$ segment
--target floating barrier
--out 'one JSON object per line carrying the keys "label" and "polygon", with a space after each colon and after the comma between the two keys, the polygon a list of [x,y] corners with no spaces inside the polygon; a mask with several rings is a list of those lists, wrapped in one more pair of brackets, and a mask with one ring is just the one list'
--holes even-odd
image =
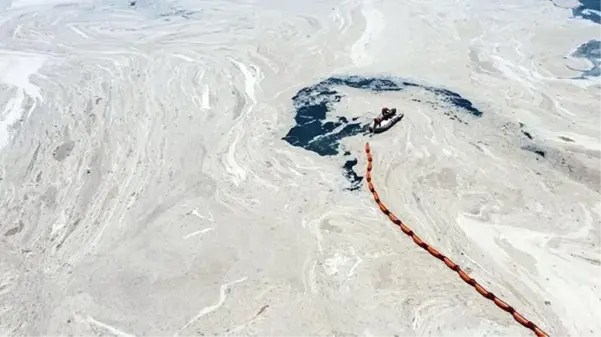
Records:
{"label": "floating barrier", "polygon": [[372,180],[371,172],[373,168],[373,157],[371,152],[369,142],[365,146],[365,151],[367,158],[367,165],[366,180],[368,188],[381,211],[396,225],[400,228],[402,232],[413,239],[414,243],[430,253],[432,256],[445,263],[447,267],[456,272],[463,281],[471,286],[484,297],[494,302],[497,306],[511,315],[519,323],[523,326],[531,330],[539,337],[545,337],[549,335],[532,322],[519,313],[511,306],[486,289],[475,280],[465,273],[460,267],[447,257],[422,240],[394,214],[389,210],[381,200],[373,185]]}

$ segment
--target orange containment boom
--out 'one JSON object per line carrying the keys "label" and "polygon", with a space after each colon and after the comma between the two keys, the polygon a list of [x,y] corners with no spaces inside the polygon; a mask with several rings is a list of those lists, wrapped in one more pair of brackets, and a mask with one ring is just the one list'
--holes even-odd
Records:
{"label": "orange containment boom", "polygon": [[430,253],[431,255],[445,263],[447,267],[456,272],[463,281],[471,286],[484,297],[494,302],[498,307],[512,315],[516,321],[525,327],[533,331],[538,337],[545,337],[549,335],[536,325],[517,312],[514,308],[487,290],[476,281],[464,272],[460,267],[447,257],[422,240],[384,205],[381,200],[373,185],[372,180],[371,172],[373,168],[373,159],[370,148],[369,143],[366,143],[365,150],[367,157],[367,166],[366,179],[368,187],[375,201],[382,212],[408,236],[412,238],[414,243]]}

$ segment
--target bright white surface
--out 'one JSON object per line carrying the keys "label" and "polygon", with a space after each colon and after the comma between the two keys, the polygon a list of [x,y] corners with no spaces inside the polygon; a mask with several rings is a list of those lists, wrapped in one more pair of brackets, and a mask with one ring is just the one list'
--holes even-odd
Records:
{"label": "bright white surface", "polygon": [[[471,275],[552,335],[591,336],[600,334],[600,231],[599,164],[600,152],[599,79],[573,80],[564,58],[579,44],[598,36],[598,25],[568,18],[571,12],[541,1],[236,1],[139,1],[132,7],[125,1],[69,2],[13,1],[1,15],[0,41],[0,335],[398,335],[531,335],[511,318],[458,279],[457,275],[413,244],[382,216],[366,190],[344,191],[340,157],[321,157],[280,140],[295,123],[291,97],[300,89],[334,74],[390,74],[459,92],[485,113],[483,117],[461,125],[424,102],[413,101],[422,93],[373,93],[348,89],[337,113],[367,122],[384,105],[397,107],[406,117],[389,132],[370,139],[374,153],[374,183],[386,204],[425,240],[470,271]],[[364,172],[363,136],[342,140],[358,161],[357,172]],[[520,147],[533,144],[547,152],[544,159]],[[518,126],[519,121],[534,139],[529,141]]]}

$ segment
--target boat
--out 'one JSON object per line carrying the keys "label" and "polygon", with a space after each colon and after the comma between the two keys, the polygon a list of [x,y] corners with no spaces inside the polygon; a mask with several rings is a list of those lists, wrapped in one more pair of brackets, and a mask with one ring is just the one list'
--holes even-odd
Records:
{"label": "boat", "polygon": [[404,113],[398,113],[387,119],[381,121],[381,123],[376,127],[375,128],[376,120],[372,121],[372,122],[369,126],[369,131],[378,134],[378,133],[382,133],[390,129],[404,117]]}

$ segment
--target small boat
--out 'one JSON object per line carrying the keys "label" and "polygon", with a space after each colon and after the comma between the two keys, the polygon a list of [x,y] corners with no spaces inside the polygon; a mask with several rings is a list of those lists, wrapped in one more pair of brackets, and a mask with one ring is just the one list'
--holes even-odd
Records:
{"label": "small boat", "polygon": [[381,121],[381,122],[376,128],[375,126],[376,122],[375,120],[370,124],[368,128],[370,132],[376,133],[376,134],[384,132],[388,130],[398,122],[404,117],[404,113],[399,113],[387,119]]}

